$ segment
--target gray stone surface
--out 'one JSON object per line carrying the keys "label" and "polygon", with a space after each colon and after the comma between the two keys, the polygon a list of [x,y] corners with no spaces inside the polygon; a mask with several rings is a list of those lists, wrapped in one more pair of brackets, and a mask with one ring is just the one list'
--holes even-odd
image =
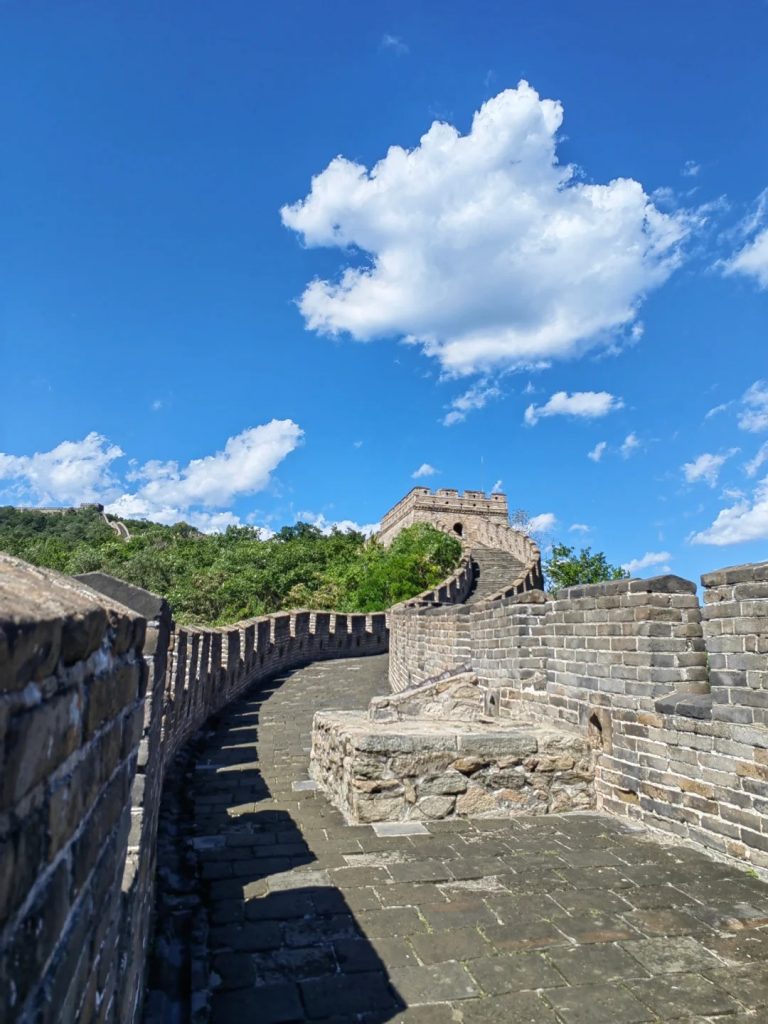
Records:
{"label": "gray stone surface", "polygon": [[308,773],[307,743],[313,711],[324,708],[361,709],[385,684],[385,658],[306,667],[248,694],[223,712],[198,755],[198,771],[191,773],[198,889],[207,910],[212,1024],[299,1020],[441,1022],[503,1021],[507,1024],[620,1024],[685,1021],[758,1024],[768,1002],[768,887],[752,876],[685,847],[661,846],[643,831],[596,812],[509,819],[425,821],[422,834],[379,835],[369,826],[348,826],[320,792],[293,788]]}

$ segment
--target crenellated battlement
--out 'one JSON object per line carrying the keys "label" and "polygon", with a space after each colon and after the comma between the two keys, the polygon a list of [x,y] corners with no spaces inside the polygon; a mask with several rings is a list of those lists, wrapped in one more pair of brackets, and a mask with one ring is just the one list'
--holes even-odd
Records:
{"label": "crenellated battlement", "polygon": [[418,522],[426,522],[459,536],[469,542],[476,541],[483,543],[479,538],[482,525],[490,523],[509,527],[509,511],[506,495],[499,493],[487,495],[482,491],[466,490],[462,493],[455,489],[441,488],[433,491],[425,487],[415,487],[382,517],[378,539],[387,546],[401,530]]}

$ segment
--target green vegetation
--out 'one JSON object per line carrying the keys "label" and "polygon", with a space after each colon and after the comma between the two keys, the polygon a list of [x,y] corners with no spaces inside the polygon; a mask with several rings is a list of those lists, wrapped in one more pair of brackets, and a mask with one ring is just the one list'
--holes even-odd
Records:
{"label": "green vegetation", "polygon": [[169,527],[145,522],[127,522],[132,538],[127,543],[116,536],[95,509],[69,510],[61,514],[48,514],[0,506],[0,549],[37,565],[50,567],[70,575],[99,570],[167,597],[179,622],[218,625],[283,609],[308,608],[357,612],[380,611],[439,583],[455,568],[461,553],[459,541],[423,523],[404,530],[387,550],[359,533],[334,532],[328,536],[306,523],[284,528],[271,539],[261,540],[257,529],[231,526],[224,534],[204,535],[184,523]]}
{"label": "green vegetation", "polygon": [[554,544],[549,558],[543,565],[548,590],[555,590],[565,587],[628,578],[629,574],[620,567],[609,564],[604,553],[598,552],[593,554],[590,547],[583,548],[577,555],[574,547],[570,547],[564,544]]}

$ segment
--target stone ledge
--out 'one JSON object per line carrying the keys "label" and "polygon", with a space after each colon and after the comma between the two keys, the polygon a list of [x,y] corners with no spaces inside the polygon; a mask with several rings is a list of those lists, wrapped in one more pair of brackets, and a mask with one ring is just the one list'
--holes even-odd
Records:
{"label": "stone ledge", "polygon": [[712,693],[699,694],[682,691],[676,691],[655,701],[655,710],[660,713],[705,720],[712,718]]}
{"label": "stone ledge", "polygon": [[428,720],[371,723],[363,712],[317,712],[314,719],[310,774],[350,822],[401,821],[455,817],[507,817],[517,814],[546,814],[594,807],[594,771],[592,753],[585,738],[549,728],[513,724]]}

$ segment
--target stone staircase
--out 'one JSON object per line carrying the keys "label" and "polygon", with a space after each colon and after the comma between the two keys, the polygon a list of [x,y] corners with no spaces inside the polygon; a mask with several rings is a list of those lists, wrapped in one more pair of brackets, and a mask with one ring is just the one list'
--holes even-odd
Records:
{"label": "stone staircase", "polygon": [[472,547],[472,556],[477,568],[474,585],[466,603],[470,604],[484,599],[491,596],[501,590],[516,579],[523,570],[523,564],[517,559],[508,553],[481,545],[475,543]]}

